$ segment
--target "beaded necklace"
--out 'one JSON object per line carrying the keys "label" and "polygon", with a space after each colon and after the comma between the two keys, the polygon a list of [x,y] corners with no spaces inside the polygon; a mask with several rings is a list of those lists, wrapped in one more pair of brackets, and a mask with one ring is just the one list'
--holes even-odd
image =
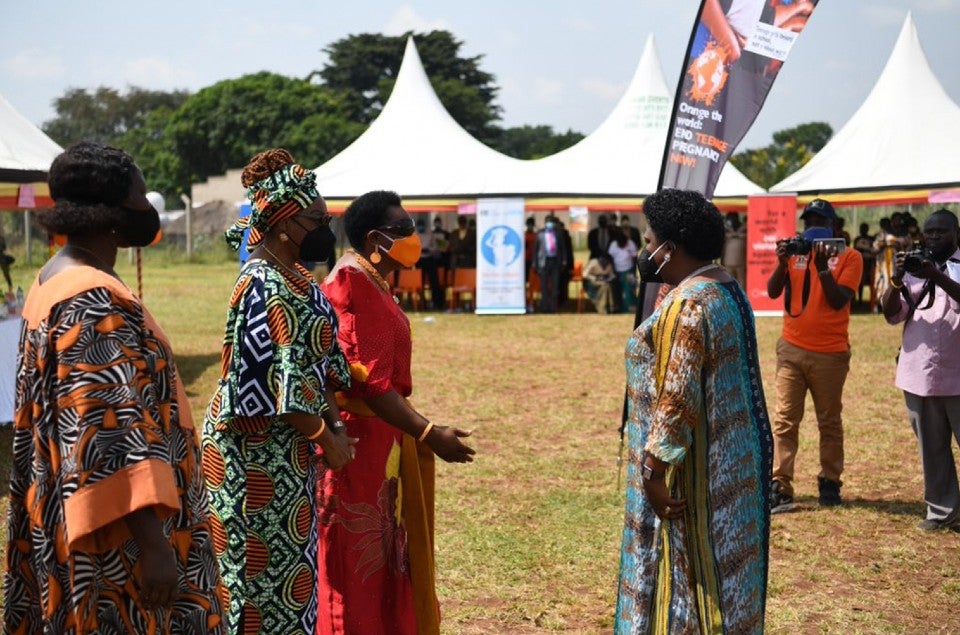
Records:
{"label": "beaded necklace", "polygon": [[382,289],[386,293],[392,296],[395,302],[399,305],[399,298],[390,292],[390,286],[373,265],[364,257],[360,253],[353,249],[347,249],[346,252],[353,254],[357,262],[374,280]]}
{"label": "beaded necklace", "polygon": [[289,272],[295,275],[296,277],[310,282],[310,280],[300,272],[295,269],[288,266],[275,254],[265,245],[261,245],[265,252],[271,256],[275,262]]}

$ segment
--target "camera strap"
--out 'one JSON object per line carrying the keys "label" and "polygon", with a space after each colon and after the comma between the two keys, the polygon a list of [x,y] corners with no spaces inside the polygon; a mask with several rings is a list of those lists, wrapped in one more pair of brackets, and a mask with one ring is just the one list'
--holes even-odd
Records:
{"label": "camera strap", "polygon": [[[921,289],[918,299],[914,302],[906,285],[900,289],[900,293],[908,308],[907,320],[909,320],[917,310],[925,310],[932,307],[934,300],[935,285],[931,280],[926,281]],[[926,300],[926,305],[922,307],[920,306]]]}
{"label": "camera strap", "polygon": [[[907,321],[909,321],[913,314],[918,310],[926,310],[932,307],[935,299],[936,284],[931,280],[927,280],[922,287],[917,301],[914,303],[906,284],[900,289],[900,293],[908,308]],[[953,258],[950,258],[938,267],[941,272],[947,272],[947,262],[957,263],[960,262]],[[925,300],[926,300],[926,306],[920,306]]]}
{"label": "camera strap", "polygon": [[805,309],[809,298],[811,278],[809,259],[807,265],[804,275],[804,280],[802,289],[801,306],[800,311],[796,314],[791,313],[792,299],[792,290],[791,279],[788,270],[784,285],[784,298],[785,312],[791,317],[795,318],[800,316]]}

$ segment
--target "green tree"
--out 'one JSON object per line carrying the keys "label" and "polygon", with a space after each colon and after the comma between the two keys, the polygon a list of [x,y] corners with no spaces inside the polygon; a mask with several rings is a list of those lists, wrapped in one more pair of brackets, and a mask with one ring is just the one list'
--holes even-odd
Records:
{"label": "green tree", "polygon": [[822,122],[812,122],[775,132],[773,136],[773,143],[766,147],[738,152],[731,157],[730,162],[748,178],[765,189],[778,183],[807,163],[830,139],[833,132],[829,124]]}
{"label": "green tree", "polygon": [[492,143],[493,148],[506,155],[521,159],[537,159],[554,154],[575,144],[584,138],[583,134],[569,129],[564,133],[556,133],[551,126],[543,125],[535,126],[525,125],[525,126],[501,129]]}
{"label": "green tree", "polygon": [[362,124],[347,120],[343,116],[328,112],[309,115],[290,129],[287,147],[302,164],[311,167],[317,167],[334,156],[362,134],[367,127]]}
{"label": "green tree", "polygon": [[408,36],[413,35],[425,70],[438,97],[453,118],[465,129],[481,141],[488,142],[498,135],[494,123],[500,119],[501,108],[495,103],[498,91],[494,76],[480,69],[481,56],[463,57],[460,52],[463,43],[446,30],[437,30],[427,33],[408,33],[401,36],[391,36],[369,33],[349,36],[333,43],[324,49],[329,59],[324,68],[311,74],[309,79],[318,74],[325,86],[341,95],[348,119],[367,125],[375,119],[390,95],[402,60]]}
{"label": "green tree", "polygon": [[272,147],[286,147],[304,166],[315,167],[338,152],[363,131],[362,125],[351,125],[342,114],[344,107],[341,101],[327,89],[304,80],[266,72],[262,72],[222,81],[201,90],[187,100],[171,117],[168,128],[173,150],[183,163],[183,176],[187,184],[242,166],[256,153]]}
{"label": "green tree", "polygon": [[812,122],[799,125],[795,127],[775,132],[773,138],[775,144],[785,144],[789,142],[804,146],[814,154],[820,151],[829,141],[833,133],[831,126],[824,122]]}
{"label": "green tree", "polygon": [[167,107],[160,107],[150,112],[145,116],[141,125],[131,128],[112,140],[113,145],[122,148],[133,156],[143,171],[148,189],[159,191],[169,198],[168,204],[179,205],[176,195],[188,191],[189,183],[183,163],[175,150],[172,138],[169,132],[169,126],[175,110]]}
{"label": "green tree", "polygon": [[101,86],[95,89],[70,88],[60,97],[53,101],[57,116],[43,125],[44,132],[64,147],[85,139],[114,144],[117,138],[125,133],[142,125],[151,112],[163,108],[173,111],[187,99],[189,92],[180,90],[170,91],[155,91],[133,86],[123,93],[113,88]]}

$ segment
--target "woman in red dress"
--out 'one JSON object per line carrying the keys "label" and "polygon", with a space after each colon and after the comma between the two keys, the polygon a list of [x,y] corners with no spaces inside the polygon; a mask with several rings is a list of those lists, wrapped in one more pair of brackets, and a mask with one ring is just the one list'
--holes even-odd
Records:
{"label": "woman in red dress", "polygon": [[434,454],[449,462],[470,462],[475,451],[461,441],[470,432],[431,423],[407,401],[412,392],[410,325],[385,280],[397,270],[416,264],[421,250],[415,226],[395,192],[372,191],[358,198],[348,207],[343,220],[350,248],[327,277],[322,288],[340,318],[339,342],[351,366],[352,388],[336,395],[349,436],[357,438],[356,459],[339,472],[326,471],[319,486],[320,523],[318,593],[318,635],[343,634],[426,635],[439,633],[439,611],[435,592],[433,552]]}

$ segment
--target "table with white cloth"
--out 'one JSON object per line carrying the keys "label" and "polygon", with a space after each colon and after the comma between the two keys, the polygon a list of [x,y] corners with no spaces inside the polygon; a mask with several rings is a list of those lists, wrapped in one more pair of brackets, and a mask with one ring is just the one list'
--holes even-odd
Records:
{"label": "table with white cloth", "polygon": [[19,349],[19,341],[21,318],[14,316],[0,320],[0,425],[11,424],[14,418],[17,360]]}

